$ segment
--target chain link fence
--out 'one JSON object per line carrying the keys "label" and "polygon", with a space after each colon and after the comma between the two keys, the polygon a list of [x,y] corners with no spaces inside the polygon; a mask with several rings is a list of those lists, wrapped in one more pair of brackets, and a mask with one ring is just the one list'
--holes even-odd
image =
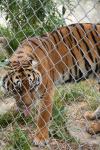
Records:
{"label": "chain link fence", "polygon": [[[59,27],[67,26],[74,23],[93,23],[95,24],[100,23],[100,1],[98,0],[42,0],[30,0],[32,1],[24,0],[2,0],[0,3],[0,150],[33,150],[37,149],[64,150],[74,150],[81,149],[86,150],[99,150],[100,146],[100,134],[91,135],[86,132],[86,128],[91,122],[84,118],[84,114],[87,110],[94,111],[100,104],[100,95],[98,89],[98,84],[93,79],[89,80],[87,79],[83,82],[71,84],[69,83],[57,86],[55,86],[55,93],[53,99],[53,109],[52,113],[53,117],[50,121],[49,128],[49,143],[44,147],[34,147],[32,140],[35,134],[35,130],[37,126],[37,121],[39,108],[41,102],[37,99],[34,105],[33,101],[30,107],[29,105],[30,111],[28,109],[24,110],[21,108],[16,106],[16,101],[12,93],[8,93],[4,94],[2,91],[2,79],[5,75],[7,71],[5,68],[11,55],[14,54],[16,49],[24,39],[27,39],[34,36],[38,38],[46,33],[55,31]],[[98,117],[97,120],[99,122]]]}

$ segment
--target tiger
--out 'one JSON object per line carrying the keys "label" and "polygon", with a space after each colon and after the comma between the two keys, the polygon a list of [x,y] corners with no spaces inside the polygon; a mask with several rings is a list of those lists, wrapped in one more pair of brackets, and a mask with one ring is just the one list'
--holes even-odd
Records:
{"label": "tiger", "polygon": [[[97,79],[99,86],[100,84],[100,24],[84,23],[74,23],[76,24],[71,24],[67,26],[63,26],[56,29],[51,32],[46,33],[41,36],[28,37],[28,38],[22,41],[16,50],[9,59],[8,70],[6,74],[3,78],[3,88],[7,91],[13,92],[17,103],[21,103],[28,109],[35,101],[39,100],[40,106],[39,113],[37,121],[37,126],[35,134],[33,138],[33,143],[36,145],[44,145],[48,143],[49,139],[49,123],[52,117],[53,98],[55,89],[55,86],[62,85],[68,83],[72,83],[87,79],[91,77]],[[90,127],[96,133],[100,131],[100,122],[98,121],[94,126],[93,123]],[[88,119],[97,118],[93,114],[88,112],[84,115]],[[100,117],[100,112],[98,116]]]}

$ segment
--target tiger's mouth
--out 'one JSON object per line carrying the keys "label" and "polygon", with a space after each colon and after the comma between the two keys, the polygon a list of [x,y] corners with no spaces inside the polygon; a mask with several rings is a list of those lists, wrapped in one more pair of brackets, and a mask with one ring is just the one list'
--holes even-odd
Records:
{"label": "tiger's mouth", "polygon": [[18,112],[22,112],[22,115],[23,113],[25,117],[28,117],[30,114],[30,107],[24,106],[22,109],[19,107],[18,106],[16,111]]}
{"label": "tiger's mouth", "polygon": [[25,117],[27,117],[31,114],[30,113],[31,106],[28,106],[25,104],[24,103],[22,100],[20,100],[16,102],[17,106],[16,112],[17,111],[18,112],[22,112],[20,113],[24,114]]}
{"label": "tiger's mouth", "polygon": [[25,117],[28,117],[30,114],[30,108],[29,107],[25,107],[23,111]]}

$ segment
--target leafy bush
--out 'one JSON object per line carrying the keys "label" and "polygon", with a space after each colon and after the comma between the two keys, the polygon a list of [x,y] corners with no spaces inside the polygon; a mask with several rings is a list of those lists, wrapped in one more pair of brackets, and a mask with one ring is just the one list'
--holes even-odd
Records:
{"label": "leafy bush", "polygon": [[40,3],[40,0],[24,1],[19,0],[12,3],[8,0],[7,0],[6,4],[4,1],[0,1],[0,5],[3,12],[7,12],[5,14],[5,18],[9,24],[9,27],[0,27],[0,35],[5,36],[8,40],[8,44],[7,48],[10,53],[11,53],[17,48],[19,44],[22,40],[32,36],[41,35],[49,31],[51,31],[60,26],[64,25],[65,23],[61,15],[57,10],[55,3],[51,0],[46,0],[48,1],[42,0]]}

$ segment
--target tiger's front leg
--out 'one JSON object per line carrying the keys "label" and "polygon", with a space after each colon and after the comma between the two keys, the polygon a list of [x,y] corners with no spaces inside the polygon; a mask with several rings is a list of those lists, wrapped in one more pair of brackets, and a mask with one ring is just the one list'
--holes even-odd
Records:
{"label": "tiger's front leg", "polygon": [[41,103],[40,112],[39,111],[39,116],[38,120],[36,133],[33,141],[33,144],[37,145],[42,146],[46,145],[48,142],[49,135],[48,130],[48,126],[50,119],[52,115],[52,101],[53,91],[48,91],[48,93],[45,93],[45,94]]}

